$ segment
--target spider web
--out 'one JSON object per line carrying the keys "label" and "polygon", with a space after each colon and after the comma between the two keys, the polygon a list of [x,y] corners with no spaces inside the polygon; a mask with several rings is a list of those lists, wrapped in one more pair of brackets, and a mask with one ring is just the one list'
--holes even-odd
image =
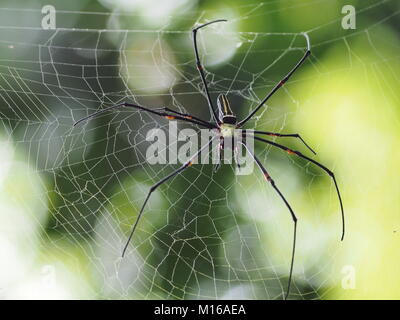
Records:
{"label": "spider web", "polygon": [[[38,243],[40,260],[67,264],[73,275],[87,290],[86,296],[104,298],[209,299],[234,298],[257,299],[279,299],[286,292],[290,261],[293,224],[285,206],[255,166],[252,176],[236,176],[231,166],[225,165],[215,174],[211,165],[195,165],[161,187],[152,195],[125,257],[121,258],[122,249],[150,186],[178,168],[177,164],[149,165],[146,160],[146,134],[150,129],[160,128],[168,132],[169,122],[165,119],[131,110],[115,110],[74,128],[75,121],[105,107],[125,101],[151,107],[167,107],[211,120],[201,81],[196,69],[189,26],[223,15],[223,10],[202,11],[196,18],[174,16],[174,22],[156,30],[145,28],[119,28],[110,23],[108,29],[98,29],[90,18],[114,20],[119,17],[132,19],[135,15],[111,13],[58,11],[57,30],[43,30],[37,26],[1,25],[0,85],[2,132],[32,166],[32,172],[39,174],[45,186],[39,195],[47,207],[47,218],[39,220]],[[317,5],[321,1],[308,1],[300,5],[289,2],[269,11],[262,10],[267,3],[242,4],[238,7],[243,14],[232,18],[226,25],[210,26],[199,31],[199,45],[213,99],[220,93],[227,93],[234,111],[241,118],[248,114],[300,58],[307,46],[301,31],[307,31],[310,36],[313,54],[305,63],[306,72],[298,71],[247,127],[278,132],[302,132],[302,127],[293,127],[290,120],[298,114],[311,93],[296,89],[333,74],[338,70],[324,64],[319,55],[333,42],[348,59],[347,69],[359,63],[351,48],[357,37],[367,37],[371,51],[378,52],[374,43],[374,29],[389,19],[398,17],[398,12],[378,18],[375,25],[359,28],[351,33],[343,32],[318,41],[332,23],[340,27],[341,11],[328,22],[296,32],[241,32],[237,30],[243,21],[282,14],[297,7]],[[260,145],[256,147],[256,152],[294,208],[299,218],[299,233],[291,295],[294,299],[315,299],[329,296],[330,288],[337,285],[338,273],[335,258],[340,246],[340,220],[338,203],[332,183],[325,175],[308,164],[274,149]],[[1,8],[2,17],[10,12],[41,17],[40,10]],[[388,1],[377,1],[358,10],[360,20]],[[63,26],[61,22],[88,16],[85,26]],[[282,143],[307,153],[299,143],[280,139]],[[328,167],[335,169],[335,157],[328,158]],[[316,198],[313,194],[315,190],[326,195]],[[382,63],[386,58],[377,54],[377,61]],[[192,126],[179,123],[179,128]],[[34,208],[28,211],[36,215]]]}

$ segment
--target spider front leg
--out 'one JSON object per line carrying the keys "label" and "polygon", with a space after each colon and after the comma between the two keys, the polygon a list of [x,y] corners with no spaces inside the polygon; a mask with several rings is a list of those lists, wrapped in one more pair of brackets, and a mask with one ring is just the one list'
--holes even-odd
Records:
{"label": "spider front leg", "polygon": [[299,134],[284,134],[271,132],[261,131],[253,131],[254,134],[258,134],[271,136],[280,137],[293,137],[298,138],[315,156],[316,154],[316,153],[303,139]]}
{"label": "spider front leg", "polygon": [[75,122],[74,125],[75,126],[82,122],[96,117],[99,115],[111,110],[117,109],[122,107],[126,107],[136,109],[140,111],[147,112],[156,115],[161,116],[169,120],[174,120],[174,119],[183,121],[195,124],[204,127],[211,129],[216,128],[216,125],[196,118],[187,114],[182,114],[178,112],[173,113],[177,115],[171,115],[171,113],[159,110],[169,109],[167,108],[157,108],[153,109],[146,107],[125,102],[123,102],[103,109],[98,111]]}
{"label": "spider front leg", "polygon": [[303,35],[306,39],[307,45],[307,49],[303,56],[302,57],[298,62],[281,81],[279,81],[267,95],[251,113],[241,121],[238,123],[238,127],[242,127],[245,123],[253,117],[258,111],[269,99],[278,89],[282,87],[302,64],[307,58],[311,53],[310,41],[308,35],[304,32]]}
{"label": "spider front leg", "polygon": [[222,19],[218,19],[220,20],[215,20],[198,26],[194,28],[193,27],[192,33],[193,31],[193,43],[195,54],[196,62],[196,66],[197,68],[203,83],[211,115],[213,116],[215,122],[218,123],[219,121],[215,110],[212,101],[207,83],[204,72],[204,69],[201,63],[197,44],[197,34],[198,30],[204,27],[214,23],[221,22],[225,22],[228,20]]}
{"label": "spider front leg", "polygon": [[161,107],[159,108],[154,109],[157,110],[162,110],[169,113],[177,115],[189,120],[193,120],[197,121],[205,126],[208,126],[213,125],[213,124],[195,116],[186,113],[182,113],[175,110],[171,109],[167,107]]}
{"label": "spider front leg", "polygon": [[266,180],[268,181],[278,194],[285,204],[289,211],[294,224],[293,237],[292,251],[290,269],[288,283],[287,291],[285,296],[285,300],[287,299],[290,292],[290,287],[291,285],[295,254],[297,234],[297,218],[293,210],[288,202],[276,185],[274,181],[269,174],[266,169],[252,151],[248,148],[246,144],[242,143],[242,144],[246,149],[258,166],[262,172]]}
{"label": "spider front leg", "polygon": [[126,251],[135,231],[140,219],[141,218],[144,211],[144,209],[152,193],[160,186],[186,169],[191,166],[194,160],[204,149],[209,147],[212,143],[214,139],[215,138],[213,138],[193,155],[192,157],[179,168],[152,186],[149,191],[142,206],[137,218],[133,226],[130,234],[122,253],[122,257],[124,257]]}

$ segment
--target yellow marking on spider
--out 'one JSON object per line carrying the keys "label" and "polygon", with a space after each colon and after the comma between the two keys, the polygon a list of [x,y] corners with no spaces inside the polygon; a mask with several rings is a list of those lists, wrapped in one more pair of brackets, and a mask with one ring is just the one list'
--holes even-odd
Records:
{"label": "yellow marking on spider", "polygon": [[286,152],[291,155],[295,154],[295,152],[293,150],[289,149],[287,149]]}

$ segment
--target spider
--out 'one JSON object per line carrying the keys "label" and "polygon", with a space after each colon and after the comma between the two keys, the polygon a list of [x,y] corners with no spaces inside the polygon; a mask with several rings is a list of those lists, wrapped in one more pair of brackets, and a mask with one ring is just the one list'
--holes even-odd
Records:
{"label": "spider", "polygon": [[[217,130],[219,136],[222,142],[220,142],[220,149],[224,148],[223,140],[231,138],[235,135],[235,130],[242,128],[263,106],[275,92],[284,85],[295,72],[300,67],[310,54],[310,41],[307,34],[303,33],[307,43],[307,49],[302,57],[282,80],[278,82],[259,104],[243,119],[240,122],[232,111],[226,94],[220,94],[217,99],[218,115],[214,107],[210,94],[203,67],[200,59],[197,42],[197,34],[200,29],[212,24],[220,22],[226,22],[226,19],[220,19],[208,22],[192,29],[193,37],[193,44],[197,68],[204,87],[204,92],[213,121],[206,121],[192,115],[176,111],[166,107],[158,108],[150,108],[126,102],[121,103],[105,108],[77,121],[74,126],[82,122],[95,117],[107,111],[122,107],[126,107],[164,117],[169,120],[178,120],[194,124],[200,127]],[[344,240],[345,228],[344,211],[341,197],[336,179],[334,173],[323,165],[298,151],[294,150],[275,142],[259,137],[261,135],[275,137],[291,137],[299,139],[315,156],[316,152],[305,142],[299,134],[284,134],[272,132],[254,130],[249,134],[242,132],[243,137],[250,137],[261,143],[269,145],[283,150],[289,154],[302,158],[310,162],[324,170],[333,180],[337,194],[341,210],[342,228],[341,240]],[[284,203],[289,211],[293,222],[293,237],[290,268],[287,289],[284,299],[287,299],[290,292],[296,246],[297,230],[297,218],[291,206],[282,193],[264,166],[256,155],[244,144],[243,144],[253,160],[257,165],[266,179],[277,193]],[[122,252],[122,258],[126,251],[139,222],[142,216],[146,205],[152,193],[160,186],[192,165],[195,158],[207,147],[211,144],[212,140],[202,147],[180,167],[156,183],[150,188]],[[221,165],[219,161],[217,168]]]}

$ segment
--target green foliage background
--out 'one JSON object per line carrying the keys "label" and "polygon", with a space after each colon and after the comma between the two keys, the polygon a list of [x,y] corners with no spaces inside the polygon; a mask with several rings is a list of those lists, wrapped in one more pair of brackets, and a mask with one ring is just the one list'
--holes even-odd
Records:
{"label": "green foliage background", "polygon": [[[300,223],[292,299],[398,299],[400,296],[400,48],[399,1],[165,1],[165,7],[152,1],[50,1],[57,8],[57,28],[143,30],[127,38],[127,50],[120,50],[122,32],[108,34],[99,44],[110,49],[98,58],[56,47],[93,48],[98,40],[96,31],[58,35],[52,43],[53,54],[61,61],[70,58],[76,65],[97,63],[109,66],[100,71],[102,77],[109,74],[115,77],[101,84],[110,95],[96,96],[88,91],[69,93],[79,99],[65,99],[61,89],[48,94],[41,81],[57,83],[51,64],[42,64],[43,79],[31,84],[20,61],[43,61],[52,31],[40,30],[42,1],[0,1],[0,293],[5,298],[143,299],[231,298],[281,299],[286,284],[290,259],[292,224],[286,208],[258,175],[235,178],[229,166],[212,175],[212,167],[189,171],[153,196],[127,259],[118,255],[150,185],[165,175],[174,167],[149,168],[142,163],[144,134],[137,134],[137,127],[144,132],[155,125],[166,127],[150,117],[130,116],[130,122],[120,122],[128,114],[107,115],[73,130],[72,123],[126,92],[127,85],[143,105],[176,106],[177,101],[185,110],[207,119],[208,111],[204,97],[186,84],[159,87],[158,78],[136,67],[126,72],[134,77],[126,85],[114,76],[126,77],[118,68],[122,60],[134,65],[150,65],[149,52],[162,33],[159,48],[151,52],[156,55],[164,53],[184,74],[195,75],[189,31],[196,21],[229,17],[232,34],[212,52],[237,42],[241,32],[265,33],[213,66],[211,59],[207,69],[221,83],[214,84],[213,94],[228,86],[250,45],[253,47],[245,68],[252,74],[238,74],[238,86],[232,89],[243,90],[260,68],[273,67],[253,82],[254,93],[260,98],[301,56],[301,50],[290,51],[282,60],[276,60],[294,38],[287,35],[308,31],[312,42],[312,55],[287,85],[268,102],[269,109],[254,124],[261,130],[299,132],[318,152],[316,159],[335,171],[342,193],[347,217],[347,234],[344,242],[340,242],[340,212],[331,180],[306,162],[288,158],[279,151],[257,146],[257,151],[291,201]],[[349,3],[356,7],[356,30],[345,30],[341,27],[342,7]],[[251,97],[233,96],[235,112],[242,117],[256,104]],[[41,44],[45,48],[43,57],[23,43]],[[64,74],[78,74],[71,64],[57,70]],[[295,37],[293,47],[304,49],[304,39]],[[280,141],[299,150],[303,146],[292,141]],[[254,39],[250,33],[243,34],[240,39]],[[165,30],[186,31],[181,34],[165,32]],[[118,3],[133,4],[130,10]],[[101,12],[105,14],[82,14],[82,12]]]}

